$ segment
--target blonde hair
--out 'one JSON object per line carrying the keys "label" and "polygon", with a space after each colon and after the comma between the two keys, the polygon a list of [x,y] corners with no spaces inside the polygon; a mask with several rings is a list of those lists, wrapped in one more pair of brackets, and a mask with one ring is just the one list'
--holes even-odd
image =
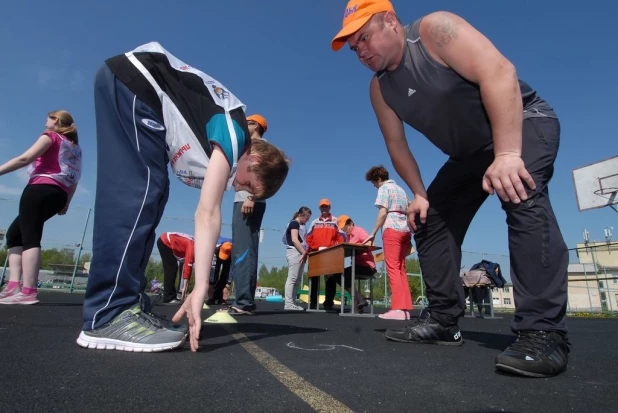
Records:
{"label": "blonde hair", "polygon": [[260,160],[251,164],[250,169],[256,176],[263,188],[260,194],[256,194],[256,198],[262,200],[270,198],[279,190],[286,178],[289,170],[289,163],[291,162],[280,149],[268,142],[262,139],[251,139],[251,148],[249,154],[254,154],[259,156]]}
{"label": "blonde hair", "polygon": [[57,110],[48,113],[48,117],[52,119],[57,119],[59,123],[58,128],[54,131],[63,135],[73,143],[77,145],[79,141],[77,129],[74,123],[74,119],[70,113],[64,110]]}

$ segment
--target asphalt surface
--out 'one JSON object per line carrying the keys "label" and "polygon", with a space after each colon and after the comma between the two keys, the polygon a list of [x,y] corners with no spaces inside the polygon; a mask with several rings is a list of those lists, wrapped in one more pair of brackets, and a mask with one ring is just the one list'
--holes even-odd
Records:
{"label": "asphalt surface", "polygon": [[[186,343],[175,351],[150,354],[82,349],[74,342],[79,333],[83,296],[79,294],[39,293],[40,304],[32,306],[0,306],[0,412],[177,412],[196,411],[219,412],[309,412],[313,411],[396,412],[608,412],[617,410],[618,360],[618,319],[569,319],[572,348],[568,370],[557,377],[542,379],[520,378],[494,372],[493,360],[514,338],[510,330],[510,314],[498,319],[463,318],[460,323],[465,345],[458,347],[396,343],[385,340],[382,334],[386,328],[400,326],[406,323],[375,318],[353,318],[323,313],[284,313],[281,304],[260,302],[256,316],[237,316],[237,324],[204,324],[200,352],[191,354]],[[171,317],[177,307],[157,306],[155,312]],[[218,307],[203,311],[203,318],[210,316]]]}

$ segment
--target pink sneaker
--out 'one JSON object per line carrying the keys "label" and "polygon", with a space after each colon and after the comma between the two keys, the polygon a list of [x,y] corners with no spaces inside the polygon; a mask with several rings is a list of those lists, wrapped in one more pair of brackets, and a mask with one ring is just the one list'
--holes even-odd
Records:
{"label": "pink sneaker", "polygon": [[24,294],[21,292],[2,299],[0,299],[0,304],[28,305],[37,304],[39,301],[36,293],[30,294]]}
{"label": "pink sneaker", "polygon": [[0,299],[3,299],[7,297],[10,297],[18,293],[19,293],[20,289],[19,288],[15,288],[9,289],[5,288],[4,290],[0,292]]}
{"label": "pink sneaker", "polygon": [[404,321],[409,319],[409,315],[407,311],[399,310],[391,310],[386,313],[382,314],[381,313],[378,317],[382,319],[393,320],[400,320]]}

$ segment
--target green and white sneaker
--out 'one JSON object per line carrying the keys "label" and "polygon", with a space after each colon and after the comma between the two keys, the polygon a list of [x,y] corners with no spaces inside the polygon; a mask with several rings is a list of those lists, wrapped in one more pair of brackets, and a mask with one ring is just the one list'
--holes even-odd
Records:
{"label": "green and white sneaker", "polygon": [[118,315],[109,323],[97,329],[86,331],[82,331],[77,340],[77,344],[84,348],[138,352],[155,352],[171,350],[180,346],[186,340],[186,331],[168,328],[160,319],[140,309],[140,304],[136,305]]}

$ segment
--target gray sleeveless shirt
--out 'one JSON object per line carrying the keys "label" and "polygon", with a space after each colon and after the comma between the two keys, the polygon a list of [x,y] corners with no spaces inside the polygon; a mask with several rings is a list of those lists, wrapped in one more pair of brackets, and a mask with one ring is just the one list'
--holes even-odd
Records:
{"label": "gray sleeveless shirt", "polygon": [[[466,80],[453,70],[437,62],[425,49],[419,35],[420,19],[405,27],[406,41],[402,60],[395,70],[376,73],[384,100],[403,121],[421,133],[446,154],[454,159],[461,159],[479,150],[488,148],[493,144],[490,122],[482,102],[479,86]],[[554,111],[529,85],[519,79],[525,118],[534,117],[547,117],[556,118]]]}

